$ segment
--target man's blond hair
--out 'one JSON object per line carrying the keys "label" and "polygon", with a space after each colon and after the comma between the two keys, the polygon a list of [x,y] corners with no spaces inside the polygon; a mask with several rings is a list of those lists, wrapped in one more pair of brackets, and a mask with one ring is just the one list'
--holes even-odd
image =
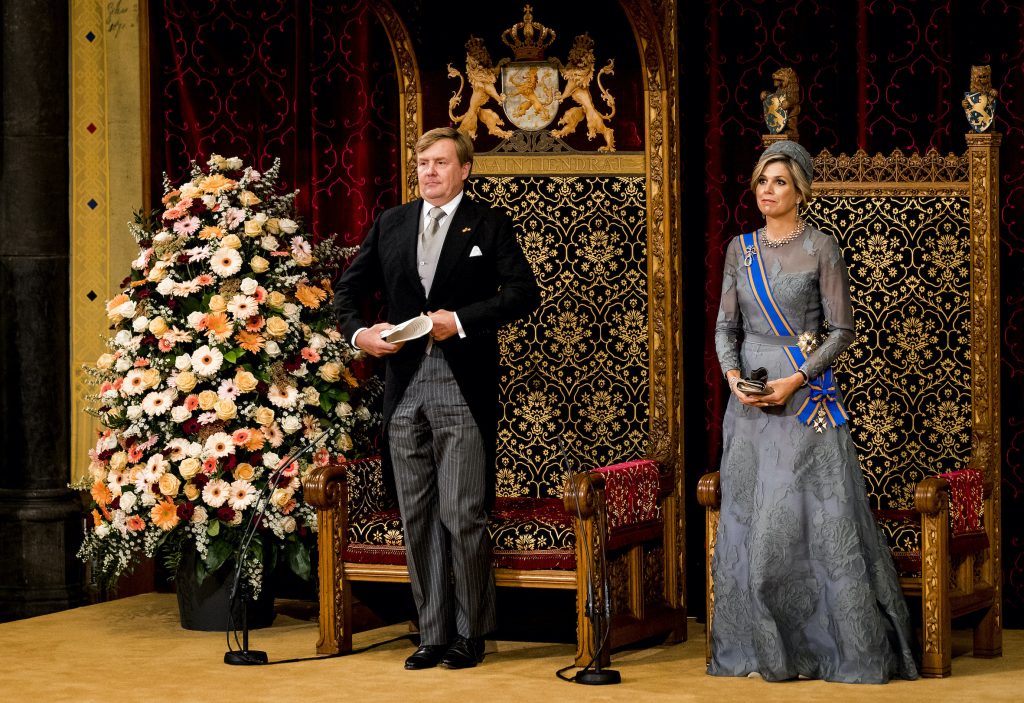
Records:
{"label": "man's blond hair", "polygon": [[426,132],[416,141],[415,150],[416,154],[420,154],[442,139],[451,139],[455,144],[456,152],[460,165],[472,162],[474,151],[472,142],[466,135],[451,127],[439,127]]}

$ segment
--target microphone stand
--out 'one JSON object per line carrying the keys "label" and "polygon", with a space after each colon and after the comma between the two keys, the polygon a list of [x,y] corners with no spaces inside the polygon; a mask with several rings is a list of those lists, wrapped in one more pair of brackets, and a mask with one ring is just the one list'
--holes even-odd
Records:
{"label": "microphone stand", "polygon": [[279,462],[277,467],[269,476],[263,492],[257,500],[257,507],[247,524],[235,556],[235,570],[228,600],[228,614],[226,634],[228,649],[224,656],[224,663],[231,665],[260,665],[269,663],[266,651],[249,650],[247,614],[247,598],[241,598],[242,641],[240,649],[233,649],[230,634],[235,633],[235,644],[238,644],[238,632],[235,626],[233,608],[241,592],[241,573],[243,568],[244,556],[268,508],[270,496],[284,470],[294,462],[314,448],[324,439],[334,433],[336,428],[331,425],[314,438],[294,451]]}
{"label": "microphone stand", "polygon": [[621,683],[621,674],[616,670],[602,668],[601,662],[604,649],[608,642],[611,626],[611,605],[610,590],[606,562],[606,512],[603,500],[599,506],[597,523],[598,549],[600,560],[599,578],[601,583],[602,603],[598,603],[594,595],[594,578],[593,569],[588,569],[588,614],[591,621],[594,649],[594,655],[591,662],[593,669],[589,665],[576,673],[573,680],[577,683],[587,685],[604,685]]}

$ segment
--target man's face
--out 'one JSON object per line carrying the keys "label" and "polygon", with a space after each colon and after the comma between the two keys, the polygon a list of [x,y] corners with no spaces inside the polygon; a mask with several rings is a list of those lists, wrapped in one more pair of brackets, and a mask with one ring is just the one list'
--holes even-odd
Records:
{"label": "man's face", "polygon": [[471,163],[459,164],[454,140],[445,138],[439,140],[417,155],[417,173],[420,192],[424,200],[434,206],[441,206],[452,200],[463,188],[463,183],[469,174]]}

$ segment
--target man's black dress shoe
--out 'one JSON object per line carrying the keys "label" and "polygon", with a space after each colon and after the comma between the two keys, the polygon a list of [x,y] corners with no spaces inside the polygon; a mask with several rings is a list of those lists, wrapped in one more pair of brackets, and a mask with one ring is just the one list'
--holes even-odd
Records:
{"label": "man's black dress shoe", "polygon": [[405,661],[405,669],[410,670],[416,670],[432,668],[438,664],[449,649],[448,645],[422,645],[411,655]]}
{"label": "man's black dress shoe", "polygon": [[441,665],[451,669],[460,669],[473,667],[484,659],[484,639],[480,637],[468,638],[460,636],[447,650],[440,661]]}

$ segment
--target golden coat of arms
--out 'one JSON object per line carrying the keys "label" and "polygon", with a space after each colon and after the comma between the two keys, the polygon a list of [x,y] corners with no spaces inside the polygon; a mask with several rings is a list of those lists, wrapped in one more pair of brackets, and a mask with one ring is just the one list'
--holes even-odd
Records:
{"label": "golden coat of arms", "polygon": [[[615,113],[615,99],[601,83],[602,76],[614,74],[614,59],[596,73],[598,91],[610,111],[602,113],[595,106],[589,87],[595,76],[594,41],[586,34],[576,36],[567,65],[556,59],[545,59],[544,54],[557,37],[553,30],[533,20],[532,6],[525,5],[524,19],[502,33],[502,41],[513,51],[514,59],[504,58],[494,65],[483,41],[472,35],[466,44],[467,55],[466,74],[471,89],[467,110],[459,116],[454,111],[461,102],[466,82],[461,72],[449,63],[448,75],[461,81],[449,102],[449,117],[459,130],[474,140],[481,122],[490,134],[507,140],[514,132],[504,128],[505,122],[498,113],[485,106],[492,100],[502,107],[505,117],[514,126],[527,133],[546,129],[555,119],[563,102],[570,100],[577,105],[566,111],[558,122],[559,128],[550,132],[552,137],[563,137],[573,133],[581,122],[586,122],[588,139],[601,136],[605,142],[597,151],[614,152],[614,132],[609,123]],[[501,94],[495,87],[499,74],[501,78]],[[562,88],[560,78],[566,82]]]}

